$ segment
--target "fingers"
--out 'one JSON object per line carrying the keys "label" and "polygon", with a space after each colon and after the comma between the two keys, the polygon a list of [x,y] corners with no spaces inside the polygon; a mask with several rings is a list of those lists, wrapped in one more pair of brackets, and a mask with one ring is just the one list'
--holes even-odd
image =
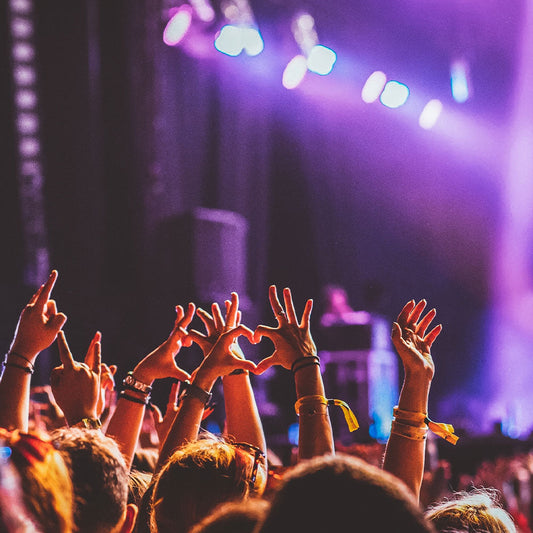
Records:
{"label": "fingers", "polygon": [[239,364],[235,365],[235,369],[241,369],[246,370],[250,372],[255,373],[257,372],[257,365],[251,361],[244,359],[238,359],[238,363]]}
{"label": "fingers", "polygon": [[231,344],[240,336],[244,336],[248,339],[250,343],[254,344],[254,337],[255,333],[247,327],[242,324],[221,335],[220,339],[222,339],[223,344],[227,350]]}
{"label": "fingers", "polygon": [[425,299],[418,302],[411,312],[407,320],[407,324],[414,330],[415,326],[421,315],[427,303]]}
{"label": "fingers", "polygon": [[84,362],[90,369],[96,372],[95,368],[96,352],[96,344],[101,342],[101,334],[98,330],[92,339],[85,357]]}
{"label": "fingers", "polygon": [[236,319],[236,323],[235,326],[236,326],[240,325],[242,317],[242,312],[239,310],[237,313]]}
{"label": "fingers", "polygon": [[177,326],[184,316],[184,311],[182,306],[180,305],[176,305],[175,308],[176,313],[175,326]]}
{"label": "fingers", "polygon": [[292,324],[296,324],[297,322],[296,314],[292,298],[291,292],[289,288],[283,288],[283,295],[288,322]]}
{"label": "fingers", "polygon": [[183,327],[187,327],[191,322],[194,316],[196,309],[196,307],[194,303],[190,302],[187,307],[187,310],[182,318],[181,322],[183,323],[179,324]]}
{"label": "fingers", "polygon": [[173,409],[176,407],[178,400],[180,388],[180,381],[176,381],[172,383],[167,403],[167,412],[169,409]]}
{"label": "fingers", "polygon": [[410,300],[403,308],[399,315],[398,314],[397,323],[401,325],[405,325],[407,321],[409,316],[415,305],[415,301],[414,300]]}
{"label": "fingers", "polygon": [[67,319],[66,315],[62,313],[58,313],[50,319],[46,325],[47,328],[52,330],[53,331],[57,331],[61,330]]}
{"label": "fingers", "polygon": [[275,285],[271,285],[269,288],[269,298],[273,312],[279,323],[279,317],[285,314],[284,310],[278,298],[277,294],[277,290]]}
{"label": "fingers", "polygon": [[433,309],[427,313],[420,321],[416,327],[415,331],[418,336],[424,337],[426,331],[429,326],[435,317],[436,315],[436,311],[437,310]]}
{"label": "fingers", "polygon": [[272,339],[278,334],[277,328],[273,328],[268,326],[260,325],[255,329],[254,336],[254,344],[258,344],[263,336]]}
{"label": "fingers", "polygon": [[158,406],[152,403],[151,406],[150,412],[151,412],[155,423],[160,425],[163,421],[163,417],[161,411]]}
{"label": "fingers", "polygon": [[310,299],[306,302],[304,309],[300,326],[303,329],[309,329],[310,325],[310,316],[312,311],[313,305],[313,301],[314,300]]}
{"label": "fingers", "polygon": [[60,359],[65,369],[74,367],[75,362],[71,353],[69,349],[65,335],[63,331],[60,331],[57,338],[58,348]]}
{"label": "fingers", "polygon": [[400,352],[400,348],[403,346],[404,340],[403,340],[401,327],[397,322],[393,322],[392,328],[391,339],[397,351]]}
{"label": "fingers", "polygon": [[45,316],[49,319],[51,318],[57,314],[57,306],[55,300],[48,300],[45,304],[44,312]]}
{"label": "fingers", "polygon": [[212,316],[208,312],[201,308],[198,308],[196,312],[197,316],[201,319],[206,328],[207,334],[209,337],[215,333],[215,324]]}
{"label": "fingers", "polygon": [[28,305],[32,305],[35,304],[41,292],[44,287],[44,283],[43,285],[41,285],[37,291],[33,294],[28,303]]}
{"label": "fingers", "polygon": [[440,324],[434,328],[428,333],[424,339],[424,341],[427,345],[429,349],[430,348],[435,340],[438,336],[442,330],[442,325]]}
{"label": "fingers", "polygon": [[187,338],[188,338],[193,342],[195,342],[205,353],[205,349],[210,349],[208,348],[212,345],[211,344],[208,340],[205,335],[196,330],[189,330]]}
{"label": "fingers", "polygon": [[224,320],[221,313],[219,305],[217,303],[213,303],[211,307],[213,319],[215,326],[216,330],[222,330],[224,327]]}
{"label": "fingers", "polygon": [[275,352],[270,356],[265,358],[259,362],[256,366],[255,372],[254,373],[258,375],[261,374],[271,367],[275,365],[277,357],[276,352]]}
{"label": "fingers", "polygon": [[236,322],[238,310],[239,302],[238,294],[235,292],[231,292],[231,301],[229,306],[226,305],[227,312],[226,317],[226,326],[232,328],[236,327]]}
{"label": "fingers", "polygon": [[50,275],[43,287],[40,291],[37,299],[36,300],[35,304],[43,308],[48,300],[58,275],[58,272],[55,270],[53,270]]}
{"label": "fingers", "polygon": [[172,377],[173,377],[180,381],[184,381],[191,380],[191,376],[189,373],[182,369],[176,366]]}

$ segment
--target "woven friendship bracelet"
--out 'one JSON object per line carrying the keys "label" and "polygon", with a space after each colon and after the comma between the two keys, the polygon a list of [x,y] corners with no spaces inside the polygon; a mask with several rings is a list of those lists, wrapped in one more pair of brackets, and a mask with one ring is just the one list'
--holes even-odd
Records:
{"label": "woven friendship bracelet", "polygon": [[423,427],[417,427],[402,423],[396,420],[394,420],[391,425],[391,434],[393,434],[407,438],[411,440],[422,441],[426,439],[428,430],[427,426]]}

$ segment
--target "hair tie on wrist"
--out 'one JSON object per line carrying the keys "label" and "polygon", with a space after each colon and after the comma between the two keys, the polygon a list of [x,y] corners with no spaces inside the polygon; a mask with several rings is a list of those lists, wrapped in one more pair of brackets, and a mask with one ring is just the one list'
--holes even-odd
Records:
{"label": "hair tie on wrist", "polygon": [[292,363],[291,367],[291,371],[293,374],[302,368],[312,365],[320,365],[320,358],[315,355],[311,356],[305,356],[297,359]]}
{"label": "hair tie on wrist", "polygon": [[22,368],[27,369],[26,371],[33,374],[35,370],[34,364],[27,358],[24,356],[16,352],[12,351],[8,351],[5,357],[4,362],[4,366],[6,366],[8,359],[9,355],[14,356],[27,362],[29,366],[30,367],[24,367],[13,363],[9,363],[9,366],[13,366],[17,368]]}

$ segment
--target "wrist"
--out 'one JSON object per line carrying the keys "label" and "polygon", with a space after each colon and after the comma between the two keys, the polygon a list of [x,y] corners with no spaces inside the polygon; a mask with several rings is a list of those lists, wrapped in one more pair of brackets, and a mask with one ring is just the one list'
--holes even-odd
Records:
{"label": "wrist", "polygon": [[143,366],[140,362],[133,370],[131,373],[134,379],[148,386],[152,386],[155,379],[154,373],[150,369]]}
{"label": "wrist", "polygon": [[30,349],[22,345],[18,345],[14,343],[9,349],[6,355],[8,356],[12,353],[15,353],[25,358],[33,364],[37,357],[40,352],[33,349]]}
{"label": "wrist", "polygon": [[83,411],[73,411],[69,412],[62,409],[65,418],[69,427],[76,426],[81,422],[86,419],[93,420],[99,420],[96,411],[96,407],[95,409]]}

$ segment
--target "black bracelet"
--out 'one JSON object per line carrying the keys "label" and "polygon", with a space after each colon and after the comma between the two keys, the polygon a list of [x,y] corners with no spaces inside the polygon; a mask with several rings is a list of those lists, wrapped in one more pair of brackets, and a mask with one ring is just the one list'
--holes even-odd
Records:
{"label": "black bracelet", "polygon": [[6,355],[6,362],[9,355],[15,356],[25,361],[30,365],[29,367],[33,373],[35,369],[33,363],[23,355],[16,353],[18,352],[9,351]]}
{"label": "black bracelet", "polygon": [[182,383],[183,386],[185,386],[185,391],[183,394],[182,398],[189,397],[193,397],[199,400],[203,403],[205,407],[209,404],[213,396],[211,392],[206,391],[200,387],[192,383],[187,380]]}
{"label": "black bracelet", "polygon": [[27,373],[29,374],[33,374],[34,372],[33,368],[28,367],[16,364],[17,363],[12,363],[5,361],[3,363],[4,368],[5,367],[12,367],[17,368],[23,370]]}
{"label": "black bracelet", "polygon": [[291,368],[291,372],[295,372],[301,368],[302,368],[311,364],[315,364],[320,365],[320,359],[318,356],[314,355],[315,356],[305,356],[297,359],[292,363]]}
{"label": "black bracelet", "polygon": [[142,399],[132,396],[128,394],[124,391],[123,391],[119,394],[119,398],[122,398],[132,402],[140,404],[145,406],[149,405],[150,401],[150,397],[149,395]]}
{"label": "black bracelet", "polygon": [[310,362],[302,364],[293,370],[293,375],[303,368],[314,365],[320,366],[320,363],[317,361],[310,361]]}

